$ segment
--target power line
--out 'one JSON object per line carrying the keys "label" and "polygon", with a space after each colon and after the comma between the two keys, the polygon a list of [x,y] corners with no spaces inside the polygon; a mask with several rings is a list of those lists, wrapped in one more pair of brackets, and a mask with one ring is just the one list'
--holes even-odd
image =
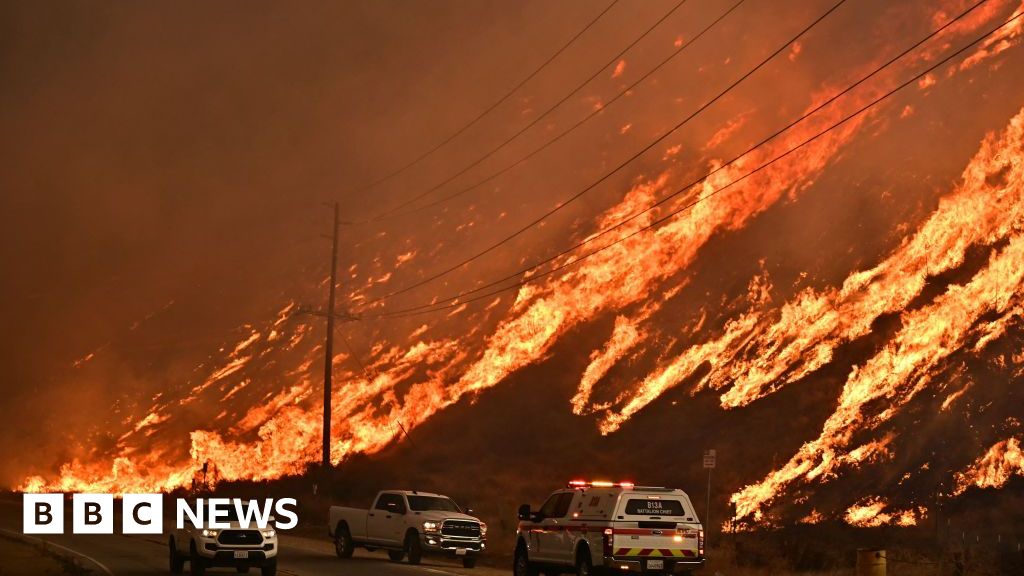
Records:
{"label": "power line", "polygon": [[556,59],[592,27],[621,0],[614,0],[599,13],[580,30],[535,69],[495,102],[481,112],[467,123],[451,134],[407,163],[376,179],[352,191],[358,194],[371,189],[386,181],[399,175],[428,157],[461,135],[502,104]]}
{"label": "power line", "polygon": [[[342,332],[342,338],[349,352],[351,357],[359,367],[368,384],[372,384],[375,379],[360,358],[347,335]],[[415,443],[400,419],[395,419],[397,424],[402,433],[415,448]]]}
{"label": "power line", "polygon": [[[631,84],[616,94],[599,108],[595,108],[588,114],[540,146],[501,169],[471,184],[426,204],[420,206],[415,209],[389,216],[387,218],[404,216],[422,211],[447,202],[473,190],[487,183],[518,167],[561,140],[594,117],[600,114],[672,60],[692,44],[702,37],[722,20],[738,8],[746,0],[740,0],[733,5],[704,28]],[[428,190],[427,193],[437,189],[454,179],[453,177]],[[518,136],[517,134],[500,146],[506,145]],[[606,64],[595,76],[608,67]]]}
{"label": "power line", "polygon": [[362,361],[357,353],[348,336],[342,333],[342,338],[345,345],[350,354],[350,357],[353,359],[368,382],[372,382],[374,379],[371,375],[366,366]]}
{"label": "power line", "polygon": [[470,294],[476,293],[527,273],[570,253],[627,224],[718,173],[808,118],[856,88],[940,33],[987,1],[980,0],[917,42],[844,89],[838,92],[801,116],[768,136],[738,155],[683,187],[668,195],[648,208],[634,213],[615,224],[552,256],[510,274],[502,278],[460,293],[434,301],[430,304],[404,309],[404,311],[433,307],[439,302],[456,300]]}
{"label": "power line", "polygon": [[444,276],[478,259],[514,239],[580,198],[584,195],[641,156],[723,97],[781,53],[790,45],[796,41],[848,1],[840,0],[834,5],[751,69],[670,129],[629,157],[612,170],[608,172],[575,194],[509,235],[479,252],[455,264],[421,280],[366,302],[365,307],[417,288]]}
{"label": "power line", "polygon": [[[792,154],[853,119],[947,63],[1007,25],[1024,16],[1024,12],[1016,14],[946,57],[852,113],[800,143],[743,175],[646,225],[601,247],[551,269],[518,281],[511,285],[465,300],[438,306],[428,305],[367,316],[373,319],[387,319],[414,316],[453,308],[484,299],[519,287],[573,266],[605,250],[652,229],[713,196],[741,182]],[[989,0],[981,0],[930,36],[933,36]],[[626,223],[642,213],[638,213],[599,233],[601,235]],[[648,212],[669,198],[690,188],[695,184],[691,184],[643,211]],[[580,243],[572,249],[562,252],[561,256],[584,244]],[[544,261],[548,263],[559,256]],[[491,285],[503,282],[499,280]]]}
{"label": "power line", "polygon": [[620,92],[611,100],[599,109],[593,111],[582,120],[554,139],[549,141],[541,147],[507,167],[437,202],[433,202],[409,211],[400,212],[405,208],[455,180],[494,155],[556,110],[616,62],[685,4],[688,0],[680,0],[666,13],[585,80],[577,85],[567,94],[501,143],[445,179],[394,207],[366,221],[371,222],[405,216],[439,204],[471,190],[519,165],[533,155],[549,146],[612,103],[634,87],[669,60],[673,58],[707,31],[706,29],[683,45],[677,48],[671,56],[645,75],[639,80]]}

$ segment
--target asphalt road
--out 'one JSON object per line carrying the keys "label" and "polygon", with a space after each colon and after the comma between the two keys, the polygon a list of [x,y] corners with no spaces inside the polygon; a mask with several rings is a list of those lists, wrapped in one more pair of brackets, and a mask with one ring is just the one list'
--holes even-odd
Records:
{"label": "asphalt road", "polygon": [[[61,555],[77,558],[80,564],[93,570],[94,574],[112,576],[150,576],[156,574],[169,574],[166,537],[157,535],[90,535],[74,534],[27,536],[21,535],[21,502],[0,500],[0,530],[20,538],[35,538],[46,542],[50,549]],[[336,558],[332,545],[326,538],[316,539],[281,534],[280,539],[281,549],[278,558],[278,573],[284,576],[319,576],[323,575],[384,576],[440,575],[485,576],[507,575],[510,571],[484,567],[468,569],[442,558],[425,558],[419,567],[391,562],[383,552],[370,553],[359,549],[353,558],[344,560]],[[0,557],[1,571],[16,573],[17,566],[10,566]],[[233,568],[208,570],[210,574],[237,574]],[[258,574],[258,570],[251,570],[250,574]]]}

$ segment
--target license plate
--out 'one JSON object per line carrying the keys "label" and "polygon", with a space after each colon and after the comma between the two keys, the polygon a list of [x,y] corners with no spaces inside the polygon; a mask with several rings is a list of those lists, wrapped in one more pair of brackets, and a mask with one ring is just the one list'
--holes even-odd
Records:
{"label": "license plate", "polygon": [[248,557],[248,551],[234,551],[234,558],[237,559],[247,559]]}
{"label": "license plate", "polygon": [[652,570],[659,570],[664,569],[664,560],[658,559],[651,559],[647,561],[647,569]]}
{"label": "license plate", "polygon": [[467,555],[467,549],[463,548],[460,548],[456,549],[456,555],[459,556],[463,556]]}

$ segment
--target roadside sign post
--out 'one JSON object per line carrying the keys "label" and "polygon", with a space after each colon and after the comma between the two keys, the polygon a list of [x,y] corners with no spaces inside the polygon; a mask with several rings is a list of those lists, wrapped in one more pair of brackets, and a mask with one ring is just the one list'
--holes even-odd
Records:
{"label": "roadside sign post", "polygon": [[711,526],[710,521],[711,482],[712,471],[716,466],[716,449],[709,449],[704,452],[703,457],[703,466],[707,471],[708,477],[706,499],[706,513],[704,521],[705,531],[704,529],[705,548],[707,548],[710,535],[710,530]]}

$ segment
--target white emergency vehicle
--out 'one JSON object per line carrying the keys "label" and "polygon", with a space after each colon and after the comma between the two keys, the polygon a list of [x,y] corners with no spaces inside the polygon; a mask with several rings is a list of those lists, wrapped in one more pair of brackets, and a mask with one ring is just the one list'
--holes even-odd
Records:
{"label": "white emergency vehicle", "polygon": [[602,572],[630,572],[684,574],[702,566],[704,562],[704,532],[689,496],[681,490],[659,487],[636,486],[632,483],[590,482],[577,480],[570,482],[567,488],[554,492],[538,510],[532,510],[528,504],[520,507],[513,567],[515,576],[536,576],[541,573],[574,572],[580,576],[592,574],[596,569]]}

